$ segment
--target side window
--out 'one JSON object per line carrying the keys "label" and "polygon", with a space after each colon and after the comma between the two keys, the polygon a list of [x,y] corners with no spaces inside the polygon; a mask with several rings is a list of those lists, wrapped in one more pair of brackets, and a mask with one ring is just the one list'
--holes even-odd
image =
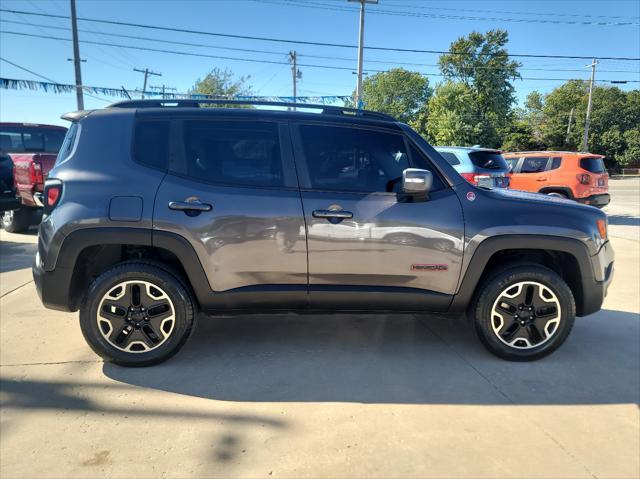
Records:
{"label": "side window", "polygon": [[153,121],[143,121],[136,124],[134,134],[134,156],[137,161],[156,168],[166,169],[168,163],[169,121],[165,120],[155,120]]}
{"label": "side window", "polygon": [[300,130],[304,152],[309,171],[312,187],[317,189],[362,192],[384,192],[399,191],[403,170],[410,167],[403,135],[345,127],[301,125]]}
{"label": "side window", "polygon": [[186,174],[197,179],[217,183],[246,186],[271,187],[283,186],[283,166],[279,140],[278,127],[277,123],[261,122],[202,120],[185,120],[184,125],[184,151],[186,162]]}
{"label": "side window", "polygon": [[451,165],[453,166],[460,165],[460,161],[455,153],[443,151],[439,151],[440,155]]}
{"label": "side window", "polygon": [[429,159],[424,156],[414,145],[410,145],[410,149],[414,167],[429,170],[432,174],[433,178],[433,182],[432,186],[431,191],[437,191],[445,188],[445,184],[438,172],[434,167]]}
{"label": "side window", "polygon": [[521,169],[520,173],[535,173],[544,172],[549,158],[547,157],[525,157]]}
{"label": "side window", "polygon": [[561,166],[562,158],[560,157],[553,157],[549,167],[548,170],[553,170],[557,169]]}

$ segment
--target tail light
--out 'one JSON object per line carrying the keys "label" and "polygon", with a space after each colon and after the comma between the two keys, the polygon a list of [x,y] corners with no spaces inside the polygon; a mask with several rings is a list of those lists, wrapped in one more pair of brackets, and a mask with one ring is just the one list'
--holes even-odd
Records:
{"label": "tail light", "polygon": [[490,175],[480,175],[473,173],[461,173],[461,176],[470,183],[476,185],[478,185],[480,180],[485,179],[491,179]]}
{"label": "tail light", "polygon": [[591,183],[591,176],[588,174],[578,174],[577,177],[578,180],[581,184],[588,185]]}
{"label": "tail light", "polygon": [[63,189],[63,185],[62,181],[55,179],[48,179],[45,184],[43,198],[44,196],[44,214],[48,214],[52,212],[54,208],[58,205],[62,196]]}
{"label": "tail light", "polygon": [[44,183],[44,179],[40,163],[33,160],[30,165],[30,178],[31,184],[40,184]]}

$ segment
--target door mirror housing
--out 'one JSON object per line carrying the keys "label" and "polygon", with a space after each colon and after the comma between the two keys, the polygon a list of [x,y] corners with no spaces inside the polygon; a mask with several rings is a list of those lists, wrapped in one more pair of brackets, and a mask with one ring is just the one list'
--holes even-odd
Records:
{"label": "door mirror housing", "polygon": [[432,187],[433,181],[433,176],[431,172],[427,170],[414,168],[408,168],[403,171],[402,182],[402,191],[406,194],[414,196],[427,196]]}

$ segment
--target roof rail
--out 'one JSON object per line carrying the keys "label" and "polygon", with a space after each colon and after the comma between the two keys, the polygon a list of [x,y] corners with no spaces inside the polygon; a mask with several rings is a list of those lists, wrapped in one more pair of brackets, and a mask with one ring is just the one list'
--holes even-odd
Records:
{"label": "roof rail", "polygon": [[361,117],[385,120],[388,121],[395,121],[397,120],[388,114],[345,107],[289,102],[277,102],[257,100],[194,99],[153,99],[151,100],[127,100],[111,104],[106,108],[151,108],[174,107],[199,108],[202,105],[219,105],[223,106],[230,105],[243,105],[298,108],[305,109],[312,109],[321,110],[321,114],[330,114]]}

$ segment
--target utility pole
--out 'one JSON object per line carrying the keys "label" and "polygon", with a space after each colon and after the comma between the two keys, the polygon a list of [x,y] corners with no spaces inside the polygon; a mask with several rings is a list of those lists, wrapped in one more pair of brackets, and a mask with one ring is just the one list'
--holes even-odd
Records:
{"label": "utility pole", "polygon": [[163,74],[154,72],[146,68],[144,70],[136,68],[133,69],[133,70],[144,74],[144,80],[142,92],[142,99],[144,99],[144,95],[146,90],[148,77],[152,75],[159,76],[163,76],[161,75]]}
{"label": "utility pole", "polygon": [[[291,69],[292,73],[293,98],[293,102],[296,103],[297,101],[297,80],[302,77],[302,73],[297,67],[297,53],[295,50],[289,52],[289,60],[292,65]],[[294,109],[295,112],[295,106]]]}
{"label": "utility pole", "polygon": [[569,137],[572,124],[573,117],[575,108],[572,108],[570,112],[570,113],[567,130],[565,141],[565,145],[566,143],[568,146],[569,141]]}
{"label": "utility pole", "polygon": [[74,55],[73,59],[75,72],[75,79],[77,103],[78,110],[84,110],[83,91],[82,87],[81,68],[80,64],[82,60],[80,58],[78,34],[77,25],[76,4],[75,0],[70,0],[71,18],[72,28],[73,50]]}
{"label": "utility pole", "polygon": [[594,85],[595,75],[595,69],[598,62],[596,59],[593,59],[591,65],[592,70],[589,88],[589,92],[587,110],[585,122],[584,136],[583,138],[582,151],[588,151],[588,136],[590,123],[590,119],[592,106],[592,97]]}
{"label": "utility pole", "polygon": [[372,4],[377,4],[379,0],[347,0],[350,2],[356,2],[360,3],[359,31],[358,54],[358,68],[355,103],[357,108],[362,108],[362,87],[363,65],[364,32],[365,14],[365,6],[367,3]]}
{"label": "utility pole", "polygon": [[167,87],[163,84],[162,86],[151,86],[148,88],[155,90],[160,90],[162,93],[162,98],[166,100],[166,91],[173,91],[173,92],[177,91],[177,89],[172,87]]}

